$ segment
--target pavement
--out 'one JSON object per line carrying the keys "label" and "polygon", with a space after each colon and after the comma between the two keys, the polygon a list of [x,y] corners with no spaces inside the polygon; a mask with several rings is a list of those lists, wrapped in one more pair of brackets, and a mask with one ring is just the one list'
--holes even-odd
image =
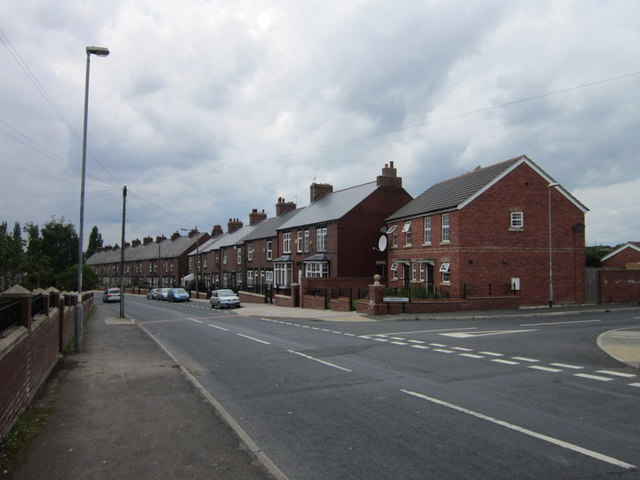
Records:
{"label": "pavement", "polygon": [[[89,321],[86,325],[83,352],[64,356],[33,402],[32,406],[50,409],[45,429],[31,444],[21,465],[13,473],[0,469],[0,480],[70,480],[135,478],[139,480],[154,479],[287,480],[286,475],[278,469],[216,400],[202,388],[194,377],[144,329],[127,319],[114,318],[114,310],[96,301]],[[509,311],[460,312],[456,313],[370,317],[351,312],[336,312],[282,307],[262,304],[244,304],[236,313],[247,316],[351,322],[445,319],[472,319],[507,316],[545,317],[629,309],[640,313],[640,308],[627,305],[566,307]],[[640,326],[602,333],[597,340],[598,345],[611,356],[635,368],[640,368]]]}

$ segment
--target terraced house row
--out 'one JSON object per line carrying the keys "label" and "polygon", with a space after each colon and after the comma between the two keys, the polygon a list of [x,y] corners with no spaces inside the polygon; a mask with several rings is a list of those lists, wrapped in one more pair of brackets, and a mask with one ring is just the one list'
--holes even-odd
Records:
{"label": "terraced house row", "polygon": [[[286,296],[297,290],[301,296],[319,291],[363,291],[379,274],[380,283],[426,297],[465,298],[469,296],[509,295],[518,298],[521,304],[571,303],[582,302],[585,296],[584,215],[589,210],[527,156],[520,156],[432,185],[414,200],[404,189],[393,162],[386,164],[375,181],[338,190],[331,185],[312,183],[309,204],[303,208],[280,197],[276,203],[276,215],[269,219],[263,211],[251,210],[247,226],[238,219],[229,219],[226,232],[217,224],[209,234],[193,231],[187,236],[148,238],[125,245],[124,277],[126,285],[146,288],[174,285],[198,278],[206,289],[227,287],[242,291],[263,293],[274,289]],[[119,282],[120,253],[117,248],[106,247],[90,258],[87,263],[95,268],[105,286]]]}

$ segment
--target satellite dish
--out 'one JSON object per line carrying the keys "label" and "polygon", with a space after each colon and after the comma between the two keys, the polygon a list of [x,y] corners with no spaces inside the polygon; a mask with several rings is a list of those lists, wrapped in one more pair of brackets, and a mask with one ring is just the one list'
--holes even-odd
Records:
{"label": "satellite dish", "polygon": [[386,235],[383,235],[379,237],[378,244],[378,250],[382,252],[386,250],[387,246],[387,239]]}
{"label": "satellite dish", "polygon": [[382,226],[379,231],[384,234],[387,233],[387,228],[386,226]]}

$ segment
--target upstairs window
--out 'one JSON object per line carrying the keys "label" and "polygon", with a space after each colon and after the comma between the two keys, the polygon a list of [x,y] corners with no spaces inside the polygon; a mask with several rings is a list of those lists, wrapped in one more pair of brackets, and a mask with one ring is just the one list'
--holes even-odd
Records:
{"label": "upstairs window", "polygon": [[[251,242],[247,247],[247,259],[248,261],[252,261],[253,260],[254,248],[253,244]],[[206,269],[206,266],[205,267]]]}
{"label": "upstairs window", "polygon": [[316,250],[319,252],[324,252],[327,250],[326,243],[327,233],[327,229],[328,228],[324,227],[322,228],[318,228],[317,231],[317,241]]}
{"label": "upstairs window", "polygon": [[424,220],[424,241],[423,239],[424,244],[430,245],[431,243],[431,217],[425,217]]}
{"label": "upstairs window", "polygon": [[450,224],[449,213],[444,213],[441,218],[442,226],[442,242],[450,242]]}
{"label": "upstairs window", "polygon": [[405,235],[405,246],[411,246],[412,242],[411,221],[406,221],[403,227],[402,231]]}
{"label": "upstairs window", "polygon": [[266,256],[267,260],[272,260],[273,253],[272,246],[272,242],[270,239],[268,242],[267,240],[266,252]]}
{"label": "upstairs window", "polygon": [[511,212],[510,219],[510,223],[511,229],[522,230],[524,227],[524,219],[523,212],[519,211],[513,211],[515,212]]}
{"label": "upstairs window", "polygon": [[398,236],[397,235],[397,225],[392,225],[387,232],[387,234],[391,235],[391,246],[393,247],[397,247]]}
{"label": "upstairs window", "polygon": [[291,232],[287,232],[283,234],[283,253],[287,254],[291,253]]}
{"label": "upstairs window", "polygon": [[297,231],[296,244],[296,250],[298,253],[302,253],[303,243],[303,233],[302,229]]}
{"label": "upstairs window", "polygon": [[310,252],[310,232],[308,229],[304,231],[304,235],[303,250],[305,254]]}

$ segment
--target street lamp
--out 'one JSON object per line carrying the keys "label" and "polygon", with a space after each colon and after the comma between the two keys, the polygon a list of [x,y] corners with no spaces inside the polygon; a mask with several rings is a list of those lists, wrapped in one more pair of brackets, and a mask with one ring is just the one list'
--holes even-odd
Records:
{"label": "street lamp", "polygon": [[77,289],[78,288],[75,322],[75,351],[80,353],[82,337],[83,311],[82,292],[83,240],[84,207],[85,185],[86,157],[87,129],[88,109],[90,58],[91,54],[104,57],[109,55],[109,50],[103,47],[87,46],[86,51],[87,58],[86,65],[84,109],[82,155],[81,184],[79,230],[78,255]]}
{"label": "street lamp", "polygon": [[554,299],[553,282],[553,265],[552,242],[552,227],[551,204],[551,190],[560,184],[555,182],[548,185],[548,238],[549,246],[548,244],[549,268],[549,308],[552,308]]}
{"label": "street lamp", "polygon": [[[196,239],[196,254],[195,277],[195,283],[196,299],[200,298],[199,297],[198,282],[200,262],[199,251],[199,234],[197,226],[192,230],[195,231]],[[182,228],[179,230],[185,231],[189,231],[189,229]]]}

